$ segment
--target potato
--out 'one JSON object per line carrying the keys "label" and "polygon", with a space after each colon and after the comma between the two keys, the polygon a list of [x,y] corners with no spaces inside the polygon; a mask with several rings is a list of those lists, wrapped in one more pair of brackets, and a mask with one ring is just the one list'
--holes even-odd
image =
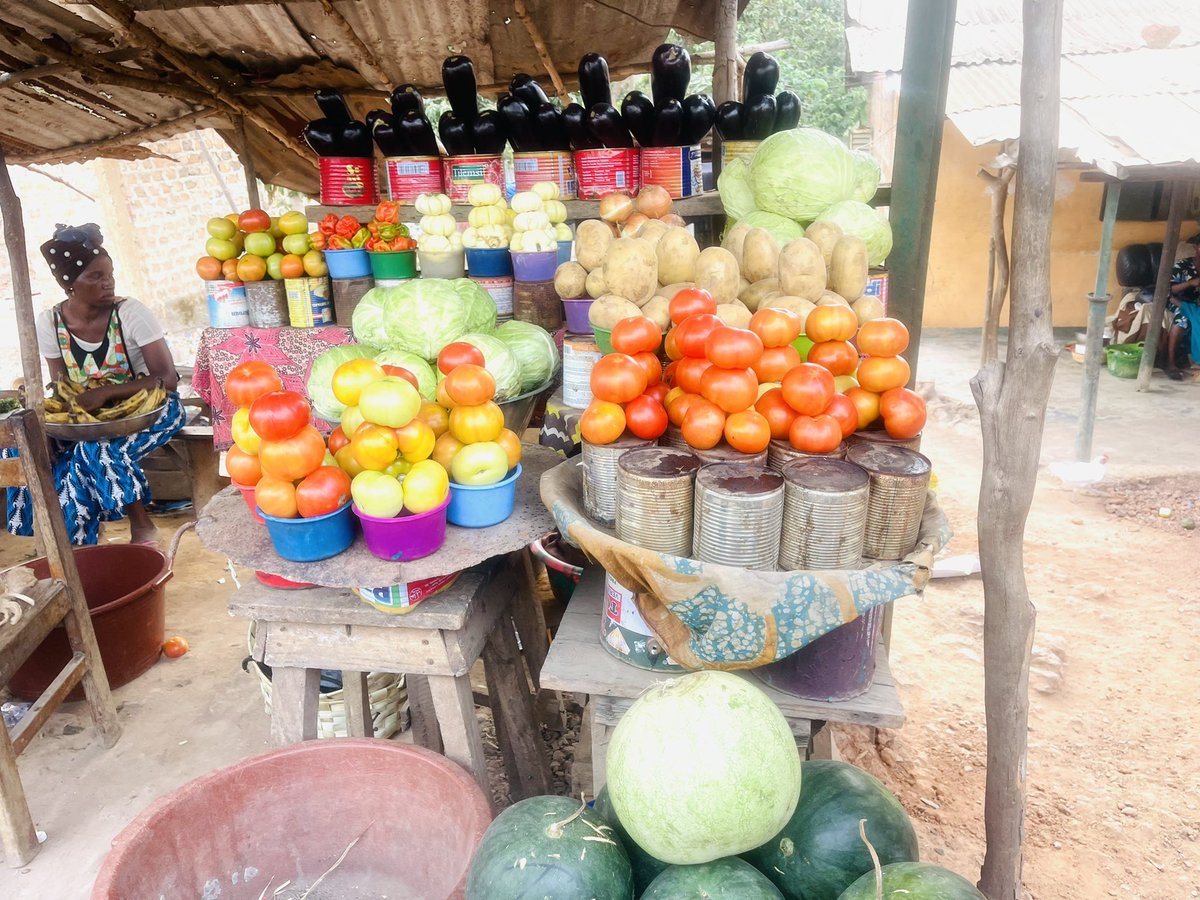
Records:
{"label": "potato", "polygon": [[855,236],[844,236],[835,245],[832,254],[832,260],[828,269],[830,289],[845,297],[849,301],[854,301],[863,295],[868,279],[868,262],[869,254],[865,242]]}
{"label": "potato", "polygon": [[744,240],[741,257],[739,261],[741,275],[752,283],[777,277],[780,248],[779,244],[768,230],[761,228],[753,228],[748,231]]}
{"label": "potato", "polygon": [[604,279],[609,291],[632,301],[640,306],[651,298],[658,286],[658,262],[653,245],[639,238],[619,238],[609,248],[603,263]]}
{"label": "potato", "polygon": [[649,220],[642,225],[637,231],[635,236],[651,243],[652,245],[657,246],[661,239],[674,229],[660,221],[656,220]]}
{"label": "potato", "polygon": [[727,326],[738,328],[748,328],[751,316],[750,311],[742,304],[735,302],[734,303],[718,305],[716,311],[716,315]]}
{"label": "potato", "polygon": [[816,306],[813,302],[805,298],[785,295],[768,298],[763,302],[762,307],[785,309],[794,313],[800,318],[803,325],[808,315]]}
{"label": "potato", "polygon": [[665,297],[668,301],[672,298],[679,292],[686,289],[690,289],[695,286],[694,282],[677,282],[660,287],[656,292],[656,296]]}
{"label": "potato", "polygon": [[769,278],[754,283],[739,294],[739,298],[751,311],[755,311],[761,306],[764,299],[772,295],[783,293],[778,278]]}
{"label": "potato", "polygon": [[838,293],[832,291],[826,290],[821,295],[816,302],[816,306],[822,306],[837,305],[850,307],[850,303]]}
{"label": "potato", "polygon": [[821,251],[826,267],[830,265],[834,246],[844,235],[842,228],[837,223],[830,221],[818,221],[811,224],[805,232],[804,236],[815,243]]}
{"label": "potato", "polygon": [[587,271],[592,272],[601,266],[609,248],[615,239],[612,231],[608,224],[600,220],[586,220],[579,225],[576,231],[575,246],[577,260]]}
{"label": "potato", "polygon": [[665,332],[670,326],[669,301],[666,297],[655,295],[641,309],[641,315],[651,319]]}
{"label": "potato", "polygon": [[604,277],[602,268],[598,268],[588,273],[585,282],[585,289],[587,296],[594,298],[600,297],[608,292]]}
{"label": "potato", "polygon": [[672,228],[667,231],[657,243],[656,249],[659,283],[665,285],[674,283],[691,281],[695,279],[696,262],[700,254],[700,249],[696,240],[686,229]]}
{"label": "potato", "polygon": [[607,330],[611,330],[617,322],[623,319],[638,316],[642,314],[638,306],[627,299],[614,294],[605,294],[593,302],[589,309],[589,322],[595,327]]}
{"label": "potato", "polygon": [[739,285],[739,267],[736,259],[730,251],[717,247],[710,247],[701,252],[696,263],[696,287],[706,290],[711,294],[718,305],[729,302],[736,297]]}
{"label": "potato", "polygon": [[738,262],[740,267],[742,258],[744,241],[752,226],[742,223],[737,223],[726,234],[721,244],[722,248],[729,250]]}
{"label": "potato", "polygon": [[818,299],[826,286],[826,269],[819,247],[812,241],[807,238],[798,238],[786,244],[780,252],[778,266],[780,283],[785,294],[803,297],[814,301]]}
{"label": "potato", "polygon": [[882,303],[877,296],[864,294],[850,305],[858,319],[860,327],[868,321],[884,317],[886,312]]}
{"label": "potato", "polygon": [[560,298],[571,299],[580,298],[586,295],[586,283],[589,273],[578,262],[570,261],[560,265],[555,273],[554,282],[555,290]]}

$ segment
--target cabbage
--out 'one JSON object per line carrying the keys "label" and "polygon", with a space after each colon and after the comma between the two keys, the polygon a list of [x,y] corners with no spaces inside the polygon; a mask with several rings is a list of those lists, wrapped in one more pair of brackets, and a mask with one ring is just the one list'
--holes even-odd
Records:
{"label": "cabbage", "polygon": [[491,333],[495,331],[497,310],[493,297],[468,277],[451,280],[452,287],[462,300],[466,310],[467,319],[466,330],[475,333]]}
{"label": "cabbage", "polygon": [[737,158],[726,163],[718,179],[718,190],[726,215],[731,219],[740,220],[756,209],[754,195],[750,180],[750,162],[743,158]]}
{"label": "cabbage", "polygon": [[515,320],[511,320],[497,327],[495,334],[506,344],[516,357],[519,364],[522,394],[546,384],[555,374],[559,361],[559,352],[554,340],[548,332],[535,324]]}
{"label": "cabbage", "polygon": [[763,210],[755,210],[739,221],[753,227],[765,229],[771,233],[781,247],[793,240],[804,236],[804,228],[794,220]]}
{"label": "cabbage", "polygon": [[399,350],[386,350],[373,357],[381,365],[393,366],[405,369],[411,373],[417,378],[419,390],[424,399],[431,401],[435,399],[437,381],[433,367],[423,359],[414,354]]}
{"label": "cabbage", "polygon": [[456,340],[471,344],[479,349],[484,356],[486,369],[491,373],[496,382],[497,387],[495,399],[498,403],[511,399],[522,393],[521,387],[522,383],[520,367],[516,356],[504,341],[493,335],[475,333],[460,335]]}
{"label": "cabbage", "polygon": [[381,346],[413,353],[428,361],[434,361],[442,348],[467,332],[467,306],[449,279],[419,278],[394,287],[372,289],[372,293],[383,292],[383,319],[384,339]]}
{"label": "cabbage", "polygon": [[362,344],[348,344],[328,349],[316,357],[312,363],[306,386],[306,390],[317,415],[324,420],[335,423],[339,421],[346,407],[335,396],[332,389],[332,379],[337,368],[347,361],[364,357],[374,357],[379,351],[373,347]]}
{"label": "cabbage", "polygon": [[881,169],[879,163],[870,154],[863,151],[853,151],[856,162],[857,182],[851,198],[863,202],[871,201],[877,191],[881,177]]}
{"label": "cabbage", "polygon": [[858,200],[847,200],[833,205],[819,217],[818,221],[830,221],[839,225],[845,234],[858,237],[866,243],[868,251],[868,265],[873,266],[881,265],[892,248],[893,242],[890,224],[881,212]]}
{"label": "cabbage", "polygon": [[383,325],[384,319],[384,304],[387,289],[375,287],[371,289],[360,299],[353,312],[351,325],[354,336],[359,342],[374,346],[383,346],[387,343]]}
{"label": "cabbage", "polygon": [[750,165],[750,179],[757,207],[806,224],[817,218],[829,207],[852,196],[859,181],[859,170],[855,157],[839,140],[824,132],[809,127],[774,133],[760,144]]}

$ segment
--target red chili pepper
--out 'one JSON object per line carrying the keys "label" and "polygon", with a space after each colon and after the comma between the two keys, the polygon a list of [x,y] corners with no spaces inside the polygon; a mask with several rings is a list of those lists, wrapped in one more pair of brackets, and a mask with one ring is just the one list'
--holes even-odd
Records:
{"label": "red chili pepper", "polygon": [[321,232],[327,236],[334,234],[339,220],[337,215],[331,213],[323,217],[318,227]]}
{"label": "red chili pepper", "polygon": [[359,227],[357,220],[350,216],[343,216],[337,223],[335,230],[336,234],[342,237],[347,238],[352,237]]}
{"label": "red chili pepper", "polygon": [[375,212],[375,218],[378,222],[385,223],[396,223],[399,219],[399,202],[387,200],[379,203]]}

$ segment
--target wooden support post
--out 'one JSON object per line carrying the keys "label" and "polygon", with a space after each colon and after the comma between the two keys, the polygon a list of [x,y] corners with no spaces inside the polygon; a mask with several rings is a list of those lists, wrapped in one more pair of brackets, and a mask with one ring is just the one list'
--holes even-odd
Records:
{"label": "wooden support post", "polygon": [[981,366],[998,358],[998,335],[1001,315],[1008,292],[1010,273],[1010,263],[1005,230],[1005,216],[1009,186],[1016,171],[1014,167],[1006,166],[995,177],[983,170],[979,174],[989,184],[988,191],[991,197],[991,232],[989,242],[988,292],[985,301],[986,313],[981,352]]}
{"label": "wooden support post", "polygon": [[1174,264],[1175,249],[1179,241],[1182,219],[1188,196],[1188,182],[1174,181],[1171,186],[1171,198],[1166,232],[1155,287],[1153,305],[1137,379],[1137,391],[1142,392],[1149,390],[1150,379],[1155,365],[1170,284],[1170,279]]}
{"label": "wooden support post", "polygon": [[538,25],[532,16],[523,0],[512,0],[514,11],[524,27],[545,70],[550,78],[556,93],[562,101],[564,105],[570,102],[569,94],[551,56],[547,45]]}
{"label": "wooden support post", "polygon": [[22,370],[25,386],[25,404],[39,415],[43,415],[44,393],[42,386],[42,368],[37,341],[30,275],[28,267],[24,224],[21,204],[13,186],[2,146],[0,146],[0,212],[3,218],[3,234],[8,253],[13,288]]}
{"label": "wooden support post", "polygon": [[[717,20],[715,24],[713,86],[714,101],[718,105],[728,101],[738,100],[740,95],[737,38],[738,4],[737,0],[721,0],[717,13]],[[714,179],[720,175],[723,140],[714,129],[713,136],[713,165]]]}
{"label": "wooden support post", "polygon": [[1075,447],[1076,460],[1085,461],[1091,458],[1101,363],[1103,358],[1103,330],[1108,301],[1108,270],[1121,188],[1119,181],[1107,185],[1095,288],[1089,299],[1084,375],[1081,387],[1081,409]]}
{"label": "wooden support post", "polygon": [[233,122],[237,143],[237,154],[243,167],[247,188],[249,209],[261,209],[261,204],[258,187],[258,181],[245,126],[244,116],[237,116],[233,118]]}

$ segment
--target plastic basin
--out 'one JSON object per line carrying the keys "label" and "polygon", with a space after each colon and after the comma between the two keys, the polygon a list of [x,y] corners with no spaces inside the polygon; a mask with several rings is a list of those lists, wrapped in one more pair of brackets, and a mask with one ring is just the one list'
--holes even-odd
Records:
{"label": "plastic basin", "polygon": [[558,383],[557,373],[547,383],[524,394],[498,404],[504,416],[505,427],[514,432],[520,437],[528,427],[539,399],[548,392],[553,390]]}
{"label": "plastic basin", "polygon": [[233,481],[233,486],[237,488],[250,511],[252,516],[257,523],[261,524],[265,524],[265,520],[258,510],[256,503],[255,487],[242,485]]}
{"label": "plastic basin", "polygon": [[[574,550],[563,542],[558,532],[554,531],[534,541],[530,546],[531,553],[546,566],[550,587],[555,598],[563,604],[569,601],[583,573],[583,567],[568,560],[564,546]],[[572,556],[581,556],[580,552],[576,549]]]}
{"label": "plastic basin", "polygon": [[493,484],[480,486],[460,485],[452,481],[450,487],[451,492],[447,516],[449,523],[461,527],[479,528],[492,526],[504,521],[512,514],[515,503],[516,484],[523,467],[519,464],[501,481]]}
{"label": "plastic basin", "polygon": [[604,354],[614,353],[614,349],[611,342],[611,330],[593,326],[592,330],[595,336],[597,344],[603,355]]}
{"label": "plastic basin", "polygon": [[466,265],[471,277],[502,277],[511,276],[513,272],[511,255],[507,248],[467,248],[465,252]]}
{"label": "plastic basin", "polygon": [[592,328],[587,317],[594,298],[582,298],[570,299],[564,298],[562,302],[564,307],[566,331],[573,334],[586,334]]}
{"label": "plastic basin", "polygon": [[378,558],[391,561],[410,561],[427,556],[437,551],[445,541],[446,511],[450,501],[448,497],[439,507],[423,513],[395,518],[382,518],[369,516],[354,506],[353,511],[362,524],[364,539],[368,550]]}
{"label": "plastic basin", "polygon": [[324,257],[328,267],[328,273],[331,278],[338,279],[345,279],[365,277],[371,274],[372,269],[367,250],[357,249],[325,250]]}
{"label": "plastic basin", "polygon": [[511,252],[515,280],[525,282],[541,282],[553,280],[558,264],[558,249],[547,251]]}
{"label": "plastic basin", "polygon": [[791,343],[791,346],[796,349],[799,354],[802,361],[806,361],[809,350],[813,347],[814,342],[805,335],[802,334]]}
{"label": "plastic basin", "polygon": [[338,510],[318,517],[285,519],[261,513],[265,521],[273,545],[277,553],[285,559],[298,562],[308,562],[326,559],[345,551],[353,542],[355,531],[352,505],[348,504]]}
{"label": "plastic basin", "polygon": [[427,278],[455,279],[465,277],[465,258],[463,250],[454,250],[442,252],[436,252],[422,251],[418,249],[417,252],[420,264],[421,276]]}
{"label": "plastic basin", "polygon": [[313,896],[462,898],[469,862],[491,818],[488,801],[478,784],[458,765],[429,750],[392,741],[336,738],[302,743],[256,756],[200,777],[153,803],[115,838],[92,890],[92,900],[219,897],[223,900],[257,900],[290,880],[297,896],[333,865],[356,839],[341,864],[326,876]]}
{"label": "plastic basin", "polygon": [[1106,347],[1105,352],[1107,368],[1114,376],[1129,379],[1136,378],[1139,370],[1144,346],[1140,343],[1131,343],[1129,344],[1117,344]]}
{"label": "plastic basin", "polygon": [[368,252],[371,273],[377,279],[411,279],[416,277],[416,250],[402,251]]}

